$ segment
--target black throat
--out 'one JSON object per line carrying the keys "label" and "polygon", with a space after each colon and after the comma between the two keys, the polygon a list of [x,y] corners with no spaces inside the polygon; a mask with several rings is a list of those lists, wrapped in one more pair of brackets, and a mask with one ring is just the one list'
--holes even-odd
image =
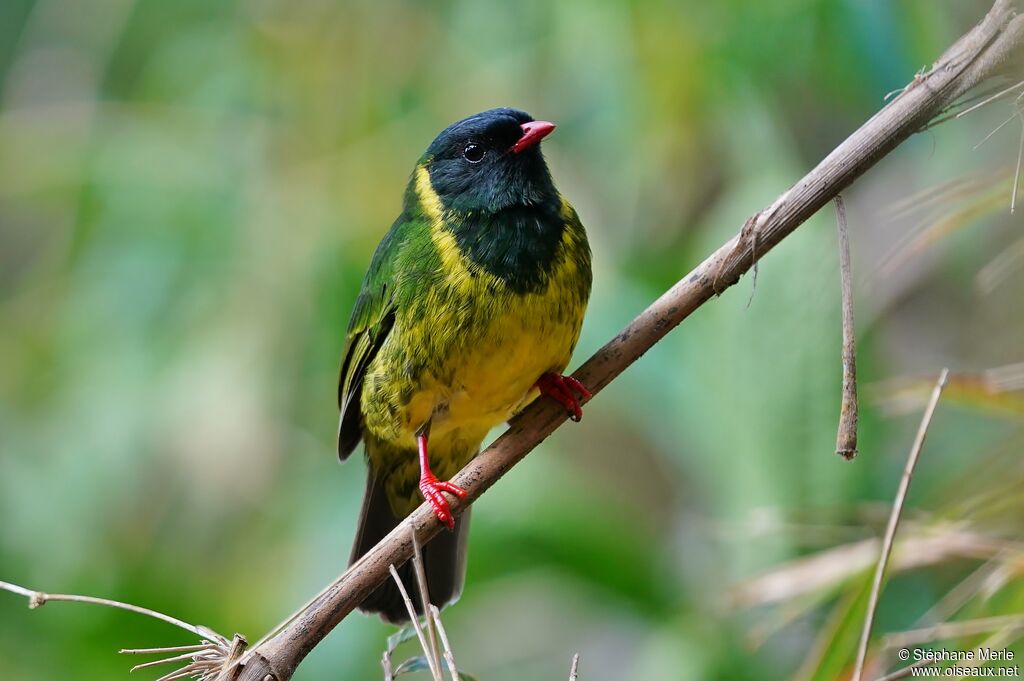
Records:
{"label": "black throat", "polygon": [[521,294],[539,292],[545,288],[557,257],[565,226],[561,213],[560,201],[555,197],[549,200],[535,205],[514,205],[495,212],[484,210],[448,214],[445,219],[446,227],[451,231],[462,254],[490,274],[500,279],[515,292]]}

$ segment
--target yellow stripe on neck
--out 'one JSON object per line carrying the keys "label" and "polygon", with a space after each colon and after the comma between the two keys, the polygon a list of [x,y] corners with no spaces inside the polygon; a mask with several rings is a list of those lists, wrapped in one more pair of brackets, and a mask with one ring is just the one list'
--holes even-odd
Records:
{"label": "yellow stripe on neck", "polygon": [[444,273],[449,283],[464,291],[475,285],[484,284],[504,288],[504,282],[486,271],[463,255],[452,232],[445,225],[446,211],[439,196],[432,186],[428,169],[421,164],[416,170],[415,188],[420,205],[430,222],[431,237],[441,259]]}
{"label": "yellow stripe on neck", "polygon": [[423,165],[418,165],[416,171],[416,177],[415,188],[421,206],[431,222],[432,227],[443,225],[444,209],[441,199],[432,186],[428,169]]}

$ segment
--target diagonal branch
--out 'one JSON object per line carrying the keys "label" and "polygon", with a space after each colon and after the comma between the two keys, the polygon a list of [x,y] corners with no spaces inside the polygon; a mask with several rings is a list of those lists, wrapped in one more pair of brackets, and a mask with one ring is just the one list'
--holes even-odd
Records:
{"label": "diagonal branch", "polygon": [[[927,72],[918,74],[902,92],[843,142],[815,168],[769,206],[748,219],[739,235],[727,242],[645,310],[578,370],[576,376],[596,394],[697,308],[732,285],[762,257],[890,151],[976,85],[999,74],[1024,56],[1024,17],[1017,16],[1013,0],[997,0],[986,17],[945,52]],[[245,681],[286,681],[310,651],[388,575],[389,564],[400,565],[413,555],[410,528],[421,542],[427,542],[443,528],[425,504],[267,639],[253,647],[236,666],[223,672],[222,679]],[[453,481],[468,491],[468,499],[452,503],[456,514],[475,500],[557,428],[567,418],[563,410],[547,400],[541,400],[527,408],[495,443],[469,463]]]}

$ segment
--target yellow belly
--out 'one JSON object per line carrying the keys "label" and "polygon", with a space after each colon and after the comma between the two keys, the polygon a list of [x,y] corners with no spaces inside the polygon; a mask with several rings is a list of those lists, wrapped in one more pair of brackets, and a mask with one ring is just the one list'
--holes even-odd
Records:
{"label": "yellow belly", "polygon": [[579,320],[554,321],[547,315],[532,318],[529,313],[538,311],[532,305],[525,309],[510,309],[494,318],[487,328],[458,344],[437,370],[430,372],[414,394],[406,409],[402,439],[412,440],[417,429],[429,419],[432,439],[444,439],[451,430],[461,430],[465,436],[482,438],[488,430],[508,419],[537,394],[532,387],[544,372],[563,370],[568,363],[571,351],[579,332]]}
{"label": "yellow belly", "polygon": [[530,394],[537,379],[545,372],[563,370],[567,364],[578,329],[564,325],[529,325],[525,328],[513,321],[494,325],[484,342],[462,356],[453,358],[455,380],[443,394],[442,410],[434,411],[438,427],[443,429],[445,422],[464,424],[479,422],[489,428],[508,419],[521,408],[527,399],[536,396]]}

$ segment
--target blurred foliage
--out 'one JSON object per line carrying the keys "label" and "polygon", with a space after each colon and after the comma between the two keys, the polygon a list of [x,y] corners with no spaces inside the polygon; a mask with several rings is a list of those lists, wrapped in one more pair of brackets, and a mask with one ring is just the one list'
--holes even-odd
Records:
{"label": "blurred foliage", "polygon": [[[344,324],[373,247],[395,216],[411,165],[436,132],[456,118],[493,106],[514,105],[561,124],[545,147],[554,175],[591,230],[596,284],[577,359],[584,358],[797,178],[985,13],[988,3],[873,0],[555,2],[250,0],[3,0],[0,14],[0,578],[44,590],[95,594],[137,603],[254,640],[344,568],[363,487],[362,464],[335,462],[335,382]],[[762,263],[752,304],[750,279],[698,312],[593,402],[582,424],[563,428],[481,500],[474,515],[467,592],[444,616],[461,668],[485,680],[565,678],[573,651],[581,653],[580,679],[836,678],[851,664],[867,571],[845,576],[820,593],[755,608],[725,607],[734,584],[822,550],[880,534],[931,377],[947,365],[963,380],[941,405],[911,490],[907,512],[922,523],[958,523],[1005,543],[1007,554],[955,555],[894,577],[882,598],[877,635],[935,621],[930,609],[984,561],[1004,577],[941,617],[980,617],[1024,610],[1021,388],[1024,276],[1020,222],[1008,210],[1018,131],[1010,124],[976,151],[972,147],[1012,111],[1004,101],[916,136],[848,191],[862,385],[861,457],[848,465],[832,453],[840,393],[838,281],[832,211],[823,211]],[[0,593],[0,652],[5,680],[123,678],[129,665],[116,649],[191,642],[182,633],[131,614],[58,603],[30,614],[14,595]],[[377,679],[387,626],[354,615],[313,652],[295,679]],[[906,201],[938,186],[941,202]]]}

